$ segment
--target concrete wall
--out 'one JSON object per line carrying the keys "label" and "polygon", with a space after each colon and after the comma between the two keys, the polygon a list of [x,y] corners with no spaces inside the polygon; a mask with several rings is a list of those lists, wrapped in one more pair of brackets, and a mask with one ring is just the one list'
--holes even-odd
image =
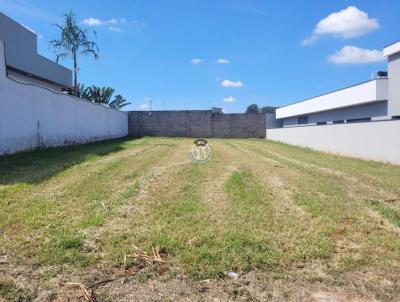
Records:
{"label": "concrete wall", "polygon": [[68,87],[72,87],[72,71],[42,56],[37,54],[37,36],[32,32],[8,17],[0,12],[0,40],[5,41],[6,57],[7,65],[16,69],[59,84]]}
{"label": "concrete wall", "polygon": [[20,84],[6,77],[6,70],[4,62],[4,43],[0,40],[0,155],[13,153],[43,147],[57,146],[88,142],[126,136],[128,132],[128,122],[127,113],[121,112],[69,96],[56,93],[50,90],[33,85]]}
{"label": "concrete wall", "polygon": [[311,126],[295,127],[275,129],[268,129],[266,135],[268,139],[286,143],[347,156],[356,157],[364,159],[375,160],[400,164],[400,142],[399,138],[400,128],[400,120],[389,120],[387,121],[381,121],[350,124],[341,124],[317,126]]}
{"label": "concrete wall", "polygon": [[[357,119],[376,117],[388,115],[388,106],[387,101],[382,101],[380,102],[370,103],[344,108],[309,114],[304,116],[308,116],[308,120],[309,124],[315,124],[319,122],[330,122],[342,120]],[[283,127],[298,125],[298,117],[283,118]]]}
{"label": "concrete wall", "polygon": [[152,111],[151,113],[147,111],[132,111],[128,113],[129,135],[134,137],[149,136],[166,136],[189,137],[210,137],[210,128],[209,123],[211,116],[211,111],[206,111],[200,110],[196,111]]}
{"label": "concrete wall", "polygon": [[211,137],[220,138],[261,138],[265,137],[265,133],[266,125],[266,114],[227,114],[217,115],[211,115]]}
{"label": "concrete wall", "polygon": [[396,54],[389,56],[388,70],[389,82],[389,116],[400,116],[400,53],[396,53]]}
{"label": "concrete wall", "polygon": [[129,112],[129,135],[137,137],[144,136],[160,136],[183,137],[218,137],[222,138],[235,137],[241,137],[245,138],[250,137],[265,137],[266,122],[266,118],[265,114],[233,114],[213,115],[210,110],[191,110],[187,111],[152,111],[151,113],[147,111],[135,111]]}
{"label": "concrete wall", "polygon": [[276,119],[276,113],[266,113],[266,129],[279,128],[283,127],[283,120],[281,119]]}

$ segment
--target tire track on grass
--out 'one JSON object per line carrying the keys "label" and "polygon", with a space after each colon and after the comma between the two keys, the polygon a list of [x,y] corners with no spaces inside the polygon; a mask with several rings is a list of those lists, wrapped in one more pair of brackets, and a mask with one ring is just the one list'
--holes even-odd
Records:
{"label": "tire track on grass", "polygon": [[151,203],[152,196],[162,194],[166,199],[178,189],[172,186],[168,179],[173,175],[178,174],[184,167],[190,163],[187,154],[187,145],[185,141],[181,141],[175,148],[169,150],[168,154],[158,161],[153,163],[154,167],[149,165],[135,181],[134,187],[137,183],[137,190],[127,197],[122,206],[115,210],[112,217],[99,227],[95,229],[91,230],[87,233],[88,243],[92,245],[97,241],[108,234],[117,234],[126,230],[133,220],[139,220],[144,218],[146,214],[146,204]]}
{"label": "tire track on grass", "polygon": [[255,152],[251,149],[247,149],[249,146],[241,142],[235,145],[243,154],[242,158],[250,158],[253,159],[245,162],[244,167],[255,175],[257,179],[271,191],[273,197],[269,198],[269,202],[273,208],[277,223],[276,232],[274,235],[275,241],[278,242],[285,256],[283,260],[285,265],[293,265],[297,262],[302,262],[304,255],[310,255],[312,260],[314,261],[325,253],[323,247],[316,234],[326,231],[326,228],[321,220],[313,218],[310,212],[304,207],[299,205],[294,199],[295,190],[289,189],[295,185],[292,179],[302,178],[301,174],[290,169],[286,165],[264,156],[259,153]]}
{"label": "tire track on grass", "polygon": [[378,189],[365,183],[358,178],[351,176],[344,172],[331,169],[326,167],[322,167],[285,156],[270,150],[264,150],[273,156],[282,160],[287,161],[305,169],[312,171],[316,171],[333,177],[334,180],[340,183],[341,187],[345,188],[350,197],[361,202],[362,202],[371,208],[371,210],[367,211],[370,217],[374,220],[376,225],[382,225],[388,231],[395,231],[396,233],[400,232],[400,227],[397,225],[390,222],[388,218],[379,213],[375,208],[370,206],[372,201],[379,202],[382,206],[397,214],[391,214],[400,217],[400,203],[387,202],[390,201],[397,200],[397,196],[395,193],[386,191],[381,188]]}
{"label": "tire track on grass", "polygon": [[[379,237],[384,238],[389,242],[393,241],[393,246],[397,243],[389,238],[395,239],[397,232],[393,233],[394,226],[390,226],[389,221],[382,222],[382,219],[376,219],[376,215],[371,215],[371,211],[365,203],[364,196],[360,197],[349,193],[346,186],[340,186],[345,189],[341,194],[339,190],[336,194],[335,187],[338,188],[337,183],[337,177],[324,176],[326,171],[322,172],[317,169],[303,166],[297,163],[293,163],[290,167],[298,172],[302,172],[302,178],[307,179],[312,179],[315,184],[311,195],[304,190],[312,183],[306,182],[303,185],[301,179],[294,178],[289,182],[292,186],[299,182],[297,186],[301,185],[299,193],[303,194],[301,201],[302,206],[309,210],[320,212],[318,215],[328,216],[334,223],[335,229],[327,233],[336,241],[334,260],[335,262],[344,261],[347,256],[355,257],[356,261],[361,261],[359,252],[363,253],[363,257],[369,257],[371,249],[377,249],[373,240]],[[253,146],[247,144],[247,148],[251,149],[254,153],[263,153],[273,157],[286,165],[291,162],[270,153],[266,150],[255,150]],[[323,190],[321,196],[312,196],[320,190],[319,187]],[[385,251],[380,248],[380,254],[384,255]],[[348,249],[342,247],[344,246],[353,247]],[[334,190],[330,193],[325,189]],[[327,203],[328,199],[333,201]],[[374,257],[378,261],[379,257]],[[305,175],[302,169],[307,173]],[[319,178],[319,184],[316,182]],[[379,230],[383,229],[384,233]],[[369,234],[367,238],[365,234]]]}
{"label": "tire track on grass", "polygon": [[[400,210],[400,198],[396,193],[386,190],[381,187],[373,186],[366,183],[361,179],[355,176],[350,175],[346,172],[324,166],[320,166],[306,161],[301,161],[297,159],[290,157],[269,149],[265,144],[258,142],[259,146],[276,158],[290,162],[303,167],[306,169],[318,171],[324,174],[329,175],[335,178],[352,193],[355,197],[364,196],[372,196],[376,199],[390,207]],[[298,152],[303,152],[300,148]]]}

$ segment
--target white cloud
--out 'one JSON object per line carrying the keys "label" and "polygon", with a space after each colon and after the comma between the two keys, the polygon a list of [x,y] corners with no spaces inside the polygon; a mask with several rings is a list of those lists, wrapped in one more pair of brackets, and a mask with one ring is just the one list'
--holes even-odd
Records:
{"label": "white cloud", "polygon": [[329,57],[329,61],[335,64],[363,64],[383,61],[385,58],[382,51],[378,50],[373,50],[360,48],[353,46],[345,46],[334,54]]}
{"label": "white cloud", "polygon": [[223,101],[226,103],[233,103],[237,101],[234,97],[230,96],[228,97],[223,98]]}
{"label": "white cloud", "polygon": [[198,58],[195,58],[191,60],[191,63],[195,65],[197,65],[203,63],[203,60]]}
{"label": "white cloud", "polygon": [[[116,32],[122,32],[122,30],[120,26],[118,26],[129,22],[126,20],[128,19],[122,18],[101,19],[90,17],[83,20],[82,23],[89,26],[107,26],[108,30]],[[134,20],[136,21],[131,21],[128,23],[132,24],[139,26],[145,27],[147,25],[143,22],[138,21]]]}
{"label": "white cloud", "polygon": [[345,39],[359,37],[379,28],[379,23],[377,19],[371,18],[364,12],[353,6],[349,6],[348,8],[331,14],[320,21],[315,28],[311,36],[302,41],[302,45],[306,46],[314,44],[321,36],[328,35]]}
{"label": "white cloud", "polygon": [[119,27],[109,26],[108,28],[110,31],[121,32],[122,31]]}
{"label": "white cloud", "polygon": [[97,18],[89,17],[90,18],[86,18],[81,22],[89,26],[93,26],[112,25],[116,25],[125,23],[128,21],[124,18],[114,18],[106,20],[102,20]]}
{"label": "white cloud", "polygon": [[106,20],[107,24],[110,24],[115,25],[125,23],[127,22],[125,18],[123,18],[117,19],[113,18],[111,19],[107,21]]}
{"label": "white cloud", "polygon": [[224,80],[221,82],[221,86],[224,87],[232,87],[236,88],[243,87],[244,85],[242,81],[236,81]]}
{"label": "white cloud", "polygon": [[230,64],[230,61],[226,59],[221,58],[215,61],[217,64]]}
{"label": "white cloud", "polygon": [[149,109],[149,104],[142,104],[138,107],[141,109]]}
{"label": "white cloud", "polygon": [[82,23],[87,25],[90,26],[98,26],[103,25],[103,21],[99,19],[91,17],[89,18],[87,18],[82,21]]}

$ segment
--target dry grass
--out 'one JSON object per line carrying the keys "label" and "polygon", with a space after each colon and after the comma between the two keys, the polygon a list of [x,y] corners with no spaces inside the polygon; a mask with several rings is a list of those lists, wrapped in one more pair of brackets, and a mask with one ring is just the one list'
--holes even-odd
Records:
{"label": "dry grass", "polygon": [[[193,164],[187,158],[192,142],[188,139],[144,138],[137,140],[121,140],[21,154],[0,159],[0,297],[6,299],[62,301],[82,299],[82,286],[73,288],[64,285],[73,282],[84,284],[98,301],[135,300],[197,300],[219,298],[228,300],[315,301],[319,291],[332,291],[337,295],[389,301],[400,299],[400,167],[340,157],[261,140],[210,140],[213,157],[211,163]],[[229,272],[238,273],[238,278],[229,278]]]}

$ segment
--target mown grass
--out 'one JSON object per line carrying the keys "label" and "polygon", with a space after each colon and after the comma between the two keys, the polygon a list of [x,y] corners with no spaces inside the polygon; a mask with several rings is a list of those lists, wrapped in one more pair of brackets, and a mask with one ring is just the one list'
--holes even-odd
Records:
{"label": "mown grass", "polygon": [[[253,182],[254,178],[247,173],[235,173],[228,179],[225,187],[229,195],[232,208],[227,212],[218,214],[218,219],[223,221],[214,221],[213,208],[202,199],[204,190],[207,190],[205,178],[213,164],[209,163],[205,165],[188,165],[178,174],[181,180],[179,192],[156,206],[160,209],[156,212],[150,212],[143,222],[146,227],[144,231],[142,225],[128,227],[133,233],[120,235],[118,239],[125,240],[131,238],[136,246],[140,246],[150,252],[152,247],[159,247],[175,257],[173,263],[182,265],[185,270],[193,279],[216,278],[224,277],[229,271],[242,272],[258,268],[272,267],[279,262],[279,251],[264,231],[259,233],[266,221],[261,220],[269,213],[258,208],[258,217],[255,216],[256,212],[252,205],[256,205],[264,192],[263,188]],[[130,245],[127,243],[125,252],[129,252]],[[115,248],[110,253],[116,253]],[[154,208],[154,204],[148,207]]]}
{"label": "mown grass", "polygon": [[8,301],[28,302],[33,301],[34,297],[35,297],[35,293],[30,292],[29,290],[18,288],[15,283],[11,280],[0,280],[0,297]]}
{"label": "mown grass", "polygon": [[400,212],[395,210],[395,209],[388,207],[384,205],[378,201],[374,200],[369,200],[369,204],[372,208],[376,210],[385,218],[391,223],[395,226],[400,227]]}
{"label": "mown grass", "polygon": [[[187,155],[192,143],[191,139],[145,138],[136,140],[117,140],[83,146],[44,150],[0,158],[0,243],[3,250],[21,265],[52,266],[61,270],[66,267],[83,269],[106,263],[116,266],[133,265],[132,251],[137,247],[150,254],[157,248],[168,253],[167,264],[171,273],[184,273],[194,279],[223,278],[230,272],[244,273],[257,270],[280,276],[295,271],[297,267],[318,263],[325,274],[337,274],[371,266],[381,269],[398,269],[400,257],[400,240],[395,231],[381,227],[380,222],[370,215],[371,210],[395,228],[400,228],[399,203],[400,169],[395,166],[345,158],[260,140],[211,140],[212,161],[204,164],[195,164],[188,161]],[[0,293],[4,297],[14,289],[7,283]],[[322,280],[327,278],[314,274],[309,279]],[[389,207],[385,194],[394,199]],[[357,184],[363,185],[366,189],[362,191]]]}
{"label": "mown grass", "polygon": [[[20,156],[23,162],[27,159],[36,158],[34,162],[28,161],[24,167],[18,163],[18,171],[11,173],[11,179],[22,179],[19,183],[4,185],[0,187],[0,205],[2,209],[0,223],[0,228],[5,231],[0,243],[15,252],[15,256],[27,260],[35,265],[60,265],[66,263],[81,267],[93,264],[99,258],[96,253],[84,248],[86,237],[84,229],[99,227],[113,215],[113,210],[117,208],[131,198],[138,189],[137,179],[141,176],[146,167],[155,163],[167,154],[168,145],[159,144],[155,141],[149,146],[147,138],[139,141],[119,140],[85,146],[37,151],[42,157],[34,153],[21,154],[2,159],[2,166],[8,166],[17,161]],[[140,153],[113,158],[115,150],[125,152],[139,147],[149,151]],[[57,157],[70,163],[62,171],[58,170]],[[8,183],[7,172],[3,170],[0,176],[4,183]],[[102,156],[109,156],[110,160],[101,161]],[[34,173],[36,167],[38,175]],[[82,163],[81,158],[86,158]],[[87,151],[88,155],[84,156]]]}
{"label": "mown grass", "polygon": [[[320,229],[321,239],[326,242],[325,256],[329,258],[336,254],[338,242],[342,251],[334,262],[329,265],[331,270],[346,271],[359,266],[377,265],[384,266],[397,265],[400,258],[400,240],[396,234],[376,226],[381,223],[371,216],[369,211],[371,194],[378,192],[383,199],[373,207],[381,217],[398,228],[395,209],[384,206],[385,194],[391,198],[397,195],[396,189],[390,186],[384,189],[378,184],[385,183],[397,183],[399,179],[395,177],[400,169],[396,166],[336,156],[272,142],[258,141],[244,144],[248,150],[266,158],[274,160],[285,167],[285,176],[292,192],[294,202],[306,209],[313,219],[315,229]],[[372,174],[350,173],[346,163],[354,161],[353,165],[359,165],[361,171],[369,171],[376,168],[379,172],[378,176]],[[326,162],[317,164],[314,158],[322,158],[326,156]],[[331,166],[330,158],[337,162],[336,166]],[[344,177],[341,172],[349,173]],[[333,170],[326,171],[327,166]],[[384,246],[385,251],[379,249]]]}
{"label": "mown grass", "polygon": [[376,188],[379,187],[383,188],[389,192],[393,192],[398,195],[400,194],[400,170],[399,166],[373,161],[367,161],[355,158],[339,156],[339,155],[316,151],[309,148],[302,148],[289,145],[268,140],[253,140],[253,146],[257,146],[259,148],[276,152],[284,156],[320,167],[326,168],[330,168],[336,171],[341,172],[348,173],[349,176],[358,178],[371,185]]}

